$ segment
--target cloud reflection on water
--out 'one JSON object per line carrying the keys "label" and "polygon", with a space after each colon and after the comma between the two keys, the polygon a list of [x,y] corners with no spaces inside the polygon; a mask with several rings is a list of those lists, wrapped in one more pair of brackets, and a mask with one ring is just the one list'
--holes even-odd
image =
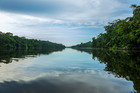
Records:
{"label": "cloud reflection on water", "polygon": [[124,78],[118,78],[114,75],[104,71],[105,67],[105,65],[100,63],[97,59],[93,60],[91,55],[84,53],[79,52],[75,50],[69,49],[67,49],[62,52],[59,52],[48,55],[39,55],[33,58],[28,57],[24,60],[19,58],[19,62],[15,62],[15,60],[13,60],[13,62],[9,64],[0,64],[1,65],[0,70],[0,93],[129,93],[133,91],[134,91],[133,84],[133,82],[125,80]]}
{"label": "cloud reflection on water", "polygon": [[6,81],[2,83],[0,83],[0,93],[127,93],[132,91],[134,89],[131,89],[132,83],[133,82],[125,82],[127,81],[123,79],[121,80],[116,78],[110,77],[104,77],[107,73],[98,71],[90,70],[74,70],[72,71],[51,71],[44,73],[43,72],[40,76],[34,77],[32,77],[32,80],[26,81],[21,79],[21,81]]}

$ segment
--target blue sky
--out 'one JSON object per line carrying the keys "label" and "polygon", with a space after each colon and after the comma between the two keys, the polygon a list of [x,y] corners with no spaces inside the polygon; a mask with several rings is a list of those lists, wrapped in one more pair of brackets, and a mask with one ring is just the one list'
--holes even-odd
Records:
{"label": "blue sky", "polygon": [[108,24],[107,23],[117,19],[123,19],[127,17],[132,16],[132,9],[130,9],[130,4],[135,4],[140,5],[140,1],[138,0],[0,0],[0,31],[7,32],[11,32],[15,35],[24,36],[28,38],[31,38],[43,40],[48,40],[54,42],[61,43],[67,46],[74,45],[81,42],[85,42],[89,41],[94,37],[101,33],[104,33],[104,26]]}

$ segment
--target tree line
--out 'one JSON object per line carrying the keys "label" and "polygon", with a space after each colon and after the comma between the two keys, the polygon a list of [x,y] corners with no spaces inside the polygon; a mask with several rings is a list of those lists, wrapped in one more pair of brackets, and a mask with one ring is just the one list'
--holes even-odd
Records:
{"label": "tree line", "polygon": [[92,42],[90,40],[89,42],[78,44],[70,47],[73,48],[91,48],[92,46]]}
{"label": "tree line", "polygon": [[106,32],[107,33],[103,33],[99,34],[97,38],[93,38],[92,45],[92,47],[97,48],[101,48],[118,49],[140,49],[140,6],[134,5],[132,5],[131,8],[133,8],[133,16],[131,17],[127,17],[126,19],[122,20],[119,19],[114,21],[110,23],[108,23],[108,25],[104,27]]}
{"label": "tree line", "polygon": [[54,43],[49,41],[44,41],[33,39],[28,39],[24,37],[13,36],[13,34],[9,32],[7,33],[0,32],[0,50],[6,49],[10,50],[9,49],[15,50],[19,50],[24,49],[24,50],[31,49],[52,49],[65,48],[65,46],[61,44]]}
{"label": "tree line", "polygon": [[131,5],[131,8],[133,8],[133,16],[131,17],[127,17],[126,19],[122,20],[119,19],[112,22],[109,22],[107,26],[104,27],[106,32],[104,33],[99,34],[97,37],[93,37],[92,40],[92,44],[91,42],[83,43],[73,46],[71,47],[74,48],[85,48],[90,47],[95,48],[99,48],[116,49],[140,49],[140,6],[135,5]]}

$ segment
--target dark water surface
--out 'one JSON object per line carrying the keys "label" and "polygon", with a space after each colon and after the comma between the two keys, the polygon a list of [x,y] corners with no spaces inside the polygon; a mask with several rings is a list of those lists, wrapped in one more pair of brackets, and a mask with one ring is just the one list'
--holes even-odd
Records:
{"label": "dark water surface", "polygon": [[0,52],[0,93],[131,93],[140,92],[140,53],[136,51],[132,52],[120,51],[96,50],[84,50],[64,49],[66,50],[52,51],[7,51],[9,52],[4,51]]}

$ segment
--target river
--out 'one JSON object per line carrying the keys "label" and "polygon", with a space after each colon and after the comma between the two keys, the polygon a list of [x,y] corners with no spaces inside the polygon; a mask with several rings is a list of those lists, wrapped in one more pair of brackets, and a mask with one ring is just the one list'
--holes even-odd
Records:
{"label": "river", "polygon": [[131,93],[140,92],[140,52],[113,51],[105,50],[87,50],[89,49],[81,50],[77,50],[69,48],[65,48],[67,49],[57,51],[37,52],[20,51],[16,52],[17,51],[11,52],[1,52],[0,55],[0,93]]}

